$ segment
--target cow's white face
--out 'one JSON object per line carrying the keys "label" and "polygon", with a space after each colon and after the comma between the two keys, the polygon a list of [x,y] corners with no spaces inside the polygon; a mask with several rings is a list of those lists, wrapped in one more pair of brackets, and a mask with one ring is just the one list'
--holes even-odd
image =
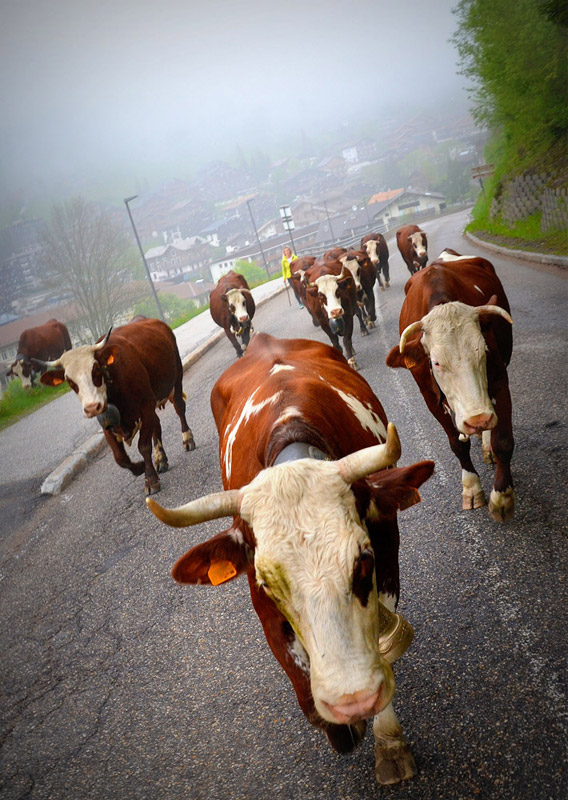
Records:
{"label": "cow's white face", "polygon": [[455,416],[456,427],[461,433],[469,435],[494,428],[498,420],[488,394],[486,362],[486,343],[480,328],[479,315],[474,307],[456,301],[436,306],[422,320],[423,335],[422,344],[430,360],[433,375]]}
{"label": "cow's white face", "polygon": [[238,289],[230,289],[226,294],[229,310],[236,318],[238,322],[242,324],[248,321],[249,317],[246,306],[246,302],[244,294]]}
{"label": "cow's white face", "polygon": [[83,408],[83,412],[86,417],[92,418],[104,412],[107,407],[107,388],[99,362],[95,358],[96,346],[84,345],[65,352],[59,357],[59,362],[64,371],[65,377],[70,386],[78,395]]}
{"label": "cow's white face", "polygon": [[360,279],[361,268],[359,263],[356,258],[349,258],[348,256],[344,256],[339,259],[345,268],[350,272],[353,278],[355,285],[356,291],[358,292],[362,291],[362,287]]}
{"label": "cow's white face", "polygon": [[373,265],[379,264],[379,256],[377,251],[378,243],[376,240],[369,240],[365,245],[366,250],[367,254]]}
{"label": "cow's white face", "polygon": [[344,311],[341,302],[338,291],[338,276],[330,275],[323,275],[316,279],[315,282],[319,293],[324,296],[324,305],[329,319],[336,319],[344,315]]}
{"label": "cow's white face", "polygon": [[18,360],[11,366],[11,370],[12,374],[20,379],[22,387],[28,389],[32,387],[32,383],[31,378],[32,374],[30,369],[25,369],[23,361]]}
{"label": "cow's white face", "polygon": [[417,260],[423,261],[427,259],[427,248],[424,240],[425,238],[422,232],[414,232],[409,238],[410,241]]}
{"label": "cow's white face", "polygon": [[391,670],[379,653],[378,602],[374,571],[374,556],[365,524],[359,519],[352,490],[339,474],[336,463],[302,459],[264,470],[245,488],[240,514],[253,528],[256,540],[255,565],[257,582],[274,602],[290,624],[295,636],[289,647],[291,656],[310,676],[312,693],[318,714],[330,722],[346,724],[374,715],[388,705],[394,691],[394,679]]}

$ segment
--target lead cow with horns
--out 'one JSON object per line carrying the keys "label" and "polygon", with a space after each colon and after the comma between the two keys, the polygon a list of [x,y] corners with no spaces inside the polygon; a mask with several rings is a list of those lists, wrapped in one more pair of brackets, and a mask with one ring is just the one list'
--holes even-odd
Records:
{"label": "lead cow with horns", "polygon": [[430,411],[445,430],[451,447],[462,467],[462,508],[471,509],[485,505],[485,498],[478,474],[473,465],[470,454],[470,436],[481,435],[484,461],[496,463],[496,473],[489,503],[489,512],[495,521],[507,521],[514,514],[514,492],[510,464],[514,446],[511,417],[512,411],[507,372],[512,350],[512,337],[510,308],[505,292],[492,264],[484,258],[460,255],[452,250],[445,250],[431,265],[415,274],[405,285],[405,299],[399,316],[400,342],[387,354],[387,366],[409,368]]}
{"label": "lead cow with horns", "polygon": [[[66,380],[79,397],[85,417],[98,418],[117,463],[137,476],[145,472],[145,491],[148,495],[161,489],[157,472],[164,472],[169,468],[162,442],[161,427],[156,410],[171,400],[181,423],[183,446],[186,451],[195,449],[193,436],[186,419],[186,406],[182,387],[183,369],[175,337],[168,325],[160,320],[138,317],[126,325],[110,331],[98,344],[81,346],[65,352],[59,359],[42,365],[50,370],[42,375],[41,382],[47,385],[57,385]],[[144,461],[132,462],[125,450],[124,443],[130,444],[139,430],[138,449]],[[154,444],[154,466],[152,458],[152,440]]]}
{"label": "lead cow with horns", "polygon": [[167,524],[179,527],[233,515],[231,527],[189,550],[174,566],[173,577],[181,583],[219,584],[246,571],[253,604],[262,624],[269,646],[293,684],[299,704],[310,722],[324,731],[335,750],[348,753],[362,740],[367,718],[374,716],[377,780],[388,785],[413,776],[415,766],[390,702],[395,690],[391,664],[409,645],[412,633],[404,619],[393,613],[399,593],[397,512],[419,501],[418,487],[432,474],[434,463],[427,460],[405,468],[394,467],[401,449],[394,425],[388,423],[383,408],[365,380],[348,366],[343,356],[327,345],[309,340],[279,340],[260,332],[253,340],[244,358],[227,369],[212,389],[211,405],[220,437],[219,452],[225,491],[190,502],[178,509],[166,510],[148,497],[149,508]]}

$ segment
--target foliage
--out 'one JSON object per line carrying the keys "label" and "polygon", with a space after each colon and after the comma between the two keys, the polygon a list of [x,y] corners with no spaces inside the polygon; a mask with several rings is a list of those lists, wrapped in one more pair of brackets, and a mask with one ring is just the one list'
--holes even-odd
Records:
{"label": "foliage", "polygon": [[470,91],[474,104],[472,111],[477,121],[501,132],[506,148],[519,163],[531,158],[566,136],[568,129],[568,105],[566,101],[568,58],[568,43],[559,0],[499,0],[460,0],[455,12],[459,20],[459,27],[453,39],[460,55],[462,71],[474,83]]}
{"label": "foliage", "polygon": [[[177,327],[197,315],[201,311],[193,301],[180,298],[173,294],[165,292],[160,292],[159,297],[160,305],[164,313],[165,320],[172,328]],[[153,318],[158,316],[158,312],[154,298],[153,297],[147,297],[137,302],[134,306],[133,315],[140,314],[147,317]]]}
{"label": "foliage", "polygon": [[24,389],[19,379],[15,379],[9,382],[7,388],[0,401],[0,430],[17,421],[21,418],[70,390],[66,381],[57,388],[47,387],[40,384],[38,378],[34,387],[30,389]]}
{"label": "foliage", "polygon": [[254,259],[251,263],[243,259],[238,259],[235,263],[234,271],[243,275],[251,289],[266,282],[267,280],[267,276],[265,271]]}
{"label": "foliage", "polygon": [[73,300],[79,308],[84,326],[90,333],[89,339],[94,341],[112,326],[117,318],[131,305],[133,298],[127,286],[131,279],[129,254],[132,250],[127,236],[106,212],[78,197],[52,207],[51,220],[46,232],[46,265],[59,283],[72,294]]}

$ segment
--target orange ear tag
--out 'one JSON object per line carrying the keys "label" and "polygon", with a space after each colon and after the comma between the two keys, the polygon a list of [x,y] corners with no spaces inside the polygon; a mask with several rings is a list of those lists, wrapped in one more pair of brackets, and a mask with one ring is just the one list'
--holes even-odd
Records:
{"label": "orange ear tag", "polygon": [[227,581],[237,575],[237,571],[234,565],[229,561],[216,561],[211,563],[211,565],[208,571],[208,576],[212,585],[217,585]]}
{"label": "orange ear tag", "polygon": [[59,385],[63,383],[63,380],[59,378],[54,378],[52,381],[52,385],[55,386]]}
{"label": "orange ear tag", "polygon": [[408,355],[405,355],[404,358],[405,365],[407,369],[410,369],[416,366],[418,362],[412,357]]}
{"label": "orange ear tag", "polygon": [[113,355],[110,355],[107,360],[106,364],[109,365],[113,364],[115,359]]}

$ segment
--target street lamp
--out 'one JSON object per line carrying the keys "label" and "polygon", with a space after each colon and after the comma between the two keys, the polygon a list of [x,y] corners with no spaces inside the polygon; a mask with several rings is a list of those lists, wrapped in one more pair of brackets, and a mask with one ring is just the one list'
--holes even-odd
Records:
{"label": "street lamp", "polygon": [[292,216],[291,210],[289,206],[285,205],[280,207],[280,214],[283,224],[284,229],[288,231],[290,238],[292,246],[292,252],[296,253],[296,249],[292,235],[292,231],[296,228]]}
{"label": "street lamp", "polygon": [[137,198],[137,194],[124,199],[125,204],[141,255],[146,272],[154,297],[159,313],[160,318],[165,322],[164,314],[161,306],[158,297],[149,269],[133,218],[128,203]]}
{"label": "street lamp", "polygon": [[329,227],[332,239],[332,241],[335,241],[335,238],[333,230],[331,223],[327,206],[327,203],[324,199],[324,205],[328,222]]}
{"label": "street lamp", "polygon": [[250,205],[250,199],[247,199],[246,202],[255,233],[256,237],[267,275],[270,278],[268,267],[258,234],[258,233],[254,219]]}

